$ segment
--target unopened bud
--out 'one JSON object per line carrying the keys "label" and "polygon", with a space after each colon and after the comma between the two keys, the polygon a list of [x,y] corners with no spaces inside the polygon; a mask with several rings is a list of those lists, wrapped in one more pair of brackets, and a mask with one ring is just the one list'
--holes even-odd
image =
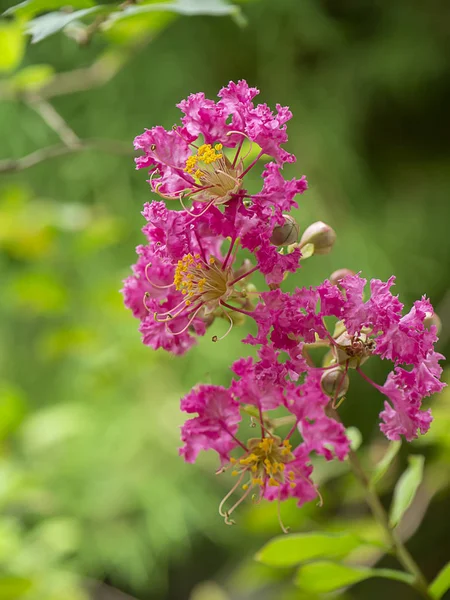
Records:
{"label": "unopened bud", "polygon": [[331,227],[320,221],[310,225],[303,233],[300,242],[300,248],[307,244],[314,244],[314,254],[326,254],[330,252],[336,240],[336,233]]}
{"label": "unopened bud", "polygon": [[441,320],[437,314],[436,313],[426,312],[425,318],[423,323],[425,327],[425,328],[429,329],[433,324],[436,328],[436,333],[439,334],[442,328],[442,324]]}
{"label": "unopened bud", "polygon": [[342,368],[336,366],[336,368],[325,371],[321,378],[321,386],[324,393],[333,398],[339,399],[347,393],[349,386],[349,377]]}
{"label": "unopened bud", "polygon": [[329,280],[333,285],[337,285],[340,289],[341,286],[339,284],[340,280],[350,275],[355,275],[355,273],[351,270],[346,268],[342,268],[337,270],[332,273],[329,279]]}
{"label": "unopened bud", "polygon": [[277,226],[273,229],[272,235],[270,241],[273,245],[278,246],[284,246],[292,244],[298,242],[299,230],[299,226],[293,217],[289,215],[283,215],[285,221],[283,225]]}

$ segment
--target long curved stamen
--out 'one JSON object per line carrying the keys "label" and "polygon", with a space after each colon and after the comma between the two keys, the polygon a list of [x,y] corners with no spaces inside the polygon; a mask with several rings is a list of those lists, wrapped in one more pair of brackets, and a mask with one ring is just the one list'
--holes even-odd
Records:
{"label": "long curved stamen", "polygon": [[245,500],[252,490],[252,486],[248,486],[245,492],[239,499],[225,514],[225,523],[228,524],[234,524],[234,522],[230,520],[229,519],[230,516],[239,505]]}
{"label": "long curved stamen", "polygon": [[[163,313],[155,313],[155,320],[159,322],[164,322],[172,320],[181,314],[189,305],[186,304],[186,299],[183,299],[178,305],[170,310]],[[199,296],[195,296],[194,301],[198,300]],[[161,319],[159,317],[165,317]]]}
{"label": "long curved stamen", "polygon": [[289,533],[290,529],[289,527],[285,527],[282,520],[281,515],[281,496],[280,498],[281,491],[278,496],[277,503],[277,514],[278,520],[280,527],[285,534]]}
{"label": "long curved stamen", "polygon": [[191,325],[196,316],[202,307],[204,305],[200,305],[194,312],[190,318],[187,324],[182,330],[175,332],[171,331],[172,334],[175,335],[179,335],[185,332]]}
{"label": "long curved stamen", "polygon": [[146,303],[146,299],[150,296],[148,292],[145,292],[143,298],[143,303],[144,307],[149,313],[152,312],[150,308],[148,307]]}
{"label": "long curved stamen", "polygon": [[245,469],[241,474],[237,482],[222,500],[220,504],[218,509],[220,516],[224,517],[225,518],[227,513],[222,512],[222,509],[227,500],[228,500],[240,485],[245,475],[246,471]]}
{"label": "long curved stamen", "polygon": [[173,131],[186,143],[190,146],[195,147],[193,148],[198,149],[198,145],[197,145],[192,142],[188,142],[181,134],[178,129],[179,129],[179,126],[175,125],[173,125],[172,128]]}
{"label": "long curved stamen", "polygon": [[[214,203],[214,200],[209,201],[206,206],[201,212],[197,214],[193,213],[185,207],[180,198],[180,201],[184,209],[195,219],[202,216],[204,214],[205,214]],[[207,186],[209,187],[207,187],[203,189],[208,189],[212,186]],[[190,224],[192,223],[187,223]]]}
{"label": "long curved stamen", "polygon": [[235,166],[239,154],[245,137],[250,143],[250,146],[248,151],[247,152],[244,157],[241,158],[241,162],[245,160],[250,154],[252,150],[253,145],[253,141],[249,138],[249,136],[242,132],[235,130],[231,131],[230,131],[225,135],[229,136],[234,134],[241,135],[243,139],[240,143],[239,147],[234,160],[233,162],[233,166]]}
{"label": "long curved stamen", "polygon": [[158,289],[167,289],[174,286],[174,284],[173,283],[165,285],[159,285],[154,283],[148,276],[148,268],[152,266],[152,262],[149,262],[146,266],[144,271],[147,281],[154,287]]}
{"label": "long curved stamen", "polygon": [[212,339],[213,342],[217,342],[223,340],[230,333],[232,329],[234,324],[232,319],[230,315],[221,307],[221,309],[224,314],[229,320],[230,324],[228,329],[225,334],[224,333],[221,337],[213,336]]}

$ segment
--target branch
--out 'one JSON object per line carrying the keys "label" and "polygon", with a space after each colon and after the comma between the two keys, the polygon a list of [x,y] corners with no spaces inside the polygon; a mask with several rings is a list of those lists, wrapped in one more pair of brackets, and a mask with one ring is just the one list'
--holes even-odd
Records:
{"label": "branch", "polygon": [[34,166],[40,163],[53,158],[87,150],[96,150],[117,155],[133,155],[134,151],[129,144],[115,140],[99,139],[88,139],[79,141],[76,146],[68,146],[64,144],[58,144],[37,150],[19,159],[6,159],[0,161],[0,174],[18,172]]}
{"label": "branch", "polygon": [[56,96],[68,94],[76,92],[87,91],[93,88],[103,86],[115,77],[116,75],[127,63],[132,58],[148,45],[150,39],[149,37],[125,49],[109,51],[99,58],[89,67],[77,69],[64,73],[57,74],[50,82],[39,90],[39,94],[41,98],[50,98]]}
{"label": "branch", "polygon": [[50,128],[54,130],[60,138],[63,143],[69,148],[76,149],[80,143],[80,139],[61,116],[50,103],[36,96],[37,97],[30,97],[27,103],[35,112],[37,112]]}

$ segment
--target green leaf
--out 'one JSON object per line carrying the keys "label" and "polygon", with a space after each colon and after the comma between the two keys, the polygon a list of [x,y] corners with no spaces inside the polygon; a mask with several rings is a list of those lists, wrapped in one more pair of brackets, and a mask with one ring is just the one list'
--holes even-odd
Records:
{"label": "green leaf", "polygon": [[297,572],[295,579],[295,584],[303,590],[316,593],[325,593],[334,591],[354,584],[369,578],[376,577],[386,578],[401,581],[410,584],[413,582],[413,576],[404,572],[387,569],[374,569],[363,567],[357,567],[326,561],[320,561],[301,566]]}
{"label": "green leaf", "polygon": [[385,475],[401,447],[401,441],[394,441],[389,443],[388,448],[382,459],[376,465],[371,478],[370,485],[375,486],[379,482],[384,475]]}
{"label": "green leaf", "polygon": [[20,24],[0,21],[0,72],[14,70],[21,62],[25,52],[25,47],[26,41]]}
{"label": "green leaf", "polygon": [[438,574],[429,587],[429,591],[431,595],[434,600],[440,600],[447,590],[450,589],[450,561]]}
{"label": "green leaf", "polygon": [[400,521],[402,517],[413,501],[415,494],[422,480],[423,475],[424,457],[421,455],[414,455],[409,457],[409,465],[405,472],[400,477],[394,490],[394,494],[390,514],[390,523],[391,527],[395,527]]}
{"label": "green leaf", "polygon": [[23,597],[25,593],[29,590],[32,584],[30,580],[22,578],[10,576],[8,577],[0,577],[0,596],[1,600],[18,600]]}
{"label": "green leaf", "polygon": [[280,536],[273,539],[258,552],[255,558],[266,565],[280,567],[289,567],[307,561],[318,558],[336,558],[343,557],[362,544],[361,540],[352,534],[344,533],[340,534],[324,533],[305,533],[303,534],[293,534]]}
{"label": "green leaf", "polygon": [[26,28],[26,32],[32,36],[31,43],[37,43],[61,30],[74,21],[95,13],[102,11],[109,11],[113,8],[105,6],[99,5],[69,13],[61,12],[52,12],[29,21]]}
{"label": "green leaf", "polygon": [[172,12],[183,15],[192,16],[198,15],[225,16],[229,15],[234,17],[238,20],[240,24],[243,24],[240,8],[222,0],[176,0],[172,2],[162,3],[142,4],[133,6],[129,6],[122,11],[113,13],[110,20],[119,20],[139,14],[144,14],[149,12],[160,11]]}
{"label": "green leaf", "polygon": [[[17,4],[11,7],[4,12],[4,14],[9,16],[13,15],[17,18],[25,20],[29,20],[39,13],[58,10],[68,5],[67,0],[25,0],[25,1]],[[94,6],[94,2],[91,0],[71,0],[70,5],[73,8],[86,8]]]}

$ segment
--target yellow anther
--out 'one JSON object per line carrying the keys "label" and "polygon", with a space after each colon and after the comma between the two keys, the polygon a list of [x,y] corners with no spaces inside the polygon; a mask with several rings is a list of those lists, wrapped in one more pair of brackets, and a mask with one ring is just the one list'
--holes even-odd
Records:
{"label": "yellow anther", "polygon": [[253,485],[257,485],[262,486],[263,484],[263,480],[260,478],[253,478],[252,481]]}
{"label": "yellow anther", "polygon": [[230,457],[230,462],[231,464],[235,464],[237,461],[234,457]]}
{"label": "yellow anther", "polygon": [[247,490],[249,486],[247,485],[249,484],[243,484],[242,487],[243,490]]}
{"label": "yellow anther", "polygon": [[231,474],[232,476],[236,476],[240,473],[236,470],[233,470]]}
{"label": "yellow anther", "polygon": [[214,145],[216,151],[218,151],[222,150],[223,146],[221,143],[217,143],[216,145],[215,143],[215,147]]}
{"label": "yellow anther", "polygon": [[290,486],[293,490],[296,486],[296,484],[292,482],[291,481]]}
{"label": "yellow anther", "polygon": [[278,481],[271,477],[269,480],[269,486],[274,487],[276,487],[280,485]]}
{"label": "yellow anther", "polygon": [[185,172],[192,173],[196,165],[197,161],[197,156],[190,156],[186,161],[185,168]]}
{"label": "yellow anther", "polygon": [[289,471],[288,476],[290,480],[294,480],[295,479],[295,475],[293,471]]}
{"label": "yellow anther", "polygon": [[256,472],[258,468],[257,465],[253,465],[251,468],[251,471],[255,473]]}

